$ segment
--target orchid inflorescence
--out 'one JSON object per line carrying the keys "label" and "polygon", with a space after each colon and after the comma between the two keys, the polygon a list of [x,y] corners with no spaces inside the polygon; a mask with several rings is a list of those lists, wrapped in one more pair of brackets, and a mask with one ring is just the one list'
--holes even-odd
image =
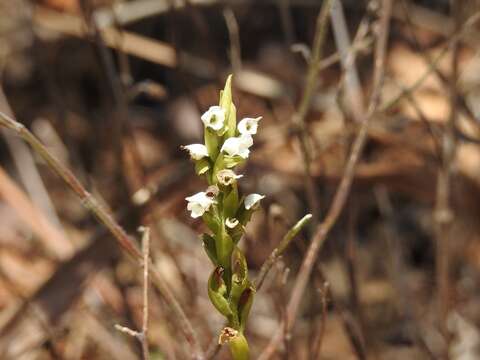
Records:
{"label": "orchid inflorescence", "polygon": [[233,171],[237,166],[243,164],[249,156],[250,148],[253,144],[253,137],[257,132],[258,124],[262,117],[244,118],[237,124],[235,106],[232,101],[231,76],[226,81],[224,90],[220,92],[219,106],[211,106],[201,117],[204,127],[204,136],[205,144],[194,144],[183,146],[195,163],[196,174],[206,177],[209,186],[206,190],[187,197],[187,207],[193,218],[201,217],[211,233],[202,235],[203,247],[215,267],[208,280],[208,295],[213,305],[227,320],[228,326],[223,329],[219,337],[219,344],[229,344],[234,360],[249,358],[248,344],[244,334],[245,326],[253,300],[255,290],[249,278],[246,259],[238,244],[253,213],[259,206],[260,200],[265,197],[256,193],[240,197],[237,182],[242,176]]}

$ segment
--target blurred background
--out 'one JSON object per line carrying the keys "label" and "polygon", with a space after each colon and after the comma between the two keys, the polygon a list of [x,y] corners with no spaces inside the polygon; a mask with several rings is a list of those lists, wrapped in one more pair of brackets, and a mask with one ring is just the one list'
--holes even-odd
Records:
{"label": "blurred background", "polygon": [[[216,102],[228,74],[233,73],[233,96],[239,118],[263,116],[250,159],[242,171],[241,191],[266,194],[262,207],[255,215],[242,242],[253,277],[292,224],[308,212],[315,218],[293,242],[273,268],[256,297],[247,331],[253,360],[262,354],[286,313],[295,280],[316,229],[328,213],[360,126],[365,120],[372,93],[380,91],[346,203],[317,256],[293,329],[280,343],[275,359],[480,359],[480,20],[480,3],[474,0],[394,0],[391,15],[385,18],[389,29],[382,84],[374,84],[375,48],[386,28],[381,22],[382,10],[391,1],[333,0],[321,53],[312,52],[322,0],[0,0],[0,111],[22,122],[82,183],[135,239],[140,239],[139,225],[151,227],[151,257],[189,318],[209,359],[230,359],[229,350],[215,347],[223,321],[207,299],[206,282],[212,268],[198,237],[204,226],[187,214],[185,197],[206,188],[180,145],[203,141],[200,115]],[[0,359],[143,359],[139,341],[115,329],[114,324],[142,329],[142,269],[122,252],[110,233],[98,222],[46,163],[11,131],[3,130],[0,137]],[[152,359],[191,359],[191,353],[182,334],[182,326],[160,292],[151,287],[148,343]],[[306,115],[299,120],[300,104],[307,98]],[[320,72],[306,82],[313,67]]]}

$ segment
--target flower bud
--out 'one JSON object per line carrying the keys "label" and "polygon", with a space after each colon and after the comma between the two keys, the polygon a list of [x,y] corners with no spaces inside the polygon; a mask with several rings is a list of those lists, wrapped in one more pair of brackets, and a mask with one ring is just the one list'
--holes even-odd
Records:
{"label": "flower bud", "polygon": [[205,193],[207,197],[211,198],[212,199],[216,198],[216,197],[219,193],[219,189],[216,185],[212,185],[207,188]]}
{"label": "flower bud", "polygon": [[233,171],[228,169],[225,169],[220,171],[216,174],[218,182],[222,185],[227,186],[228,186],[232,185],[235,181],[243,176],[244,175],[236,175]]}
{"label": "flower bud", "polygon": [[243,334],[237,330],[230,327],[225,327],[221,332],[219,338],[219,345],[228,344],[233,358],[235,360],[249,360],[249,349],[248,344]]}
{"label": "flower bud", "polygon": [[225,295],[227,291],[227,288],[224,281],[222,277],[224,270],[223,268],[219,266],[212,273],[209,279],[208,284],[208,294],[210,299],[212,303],[219,312],[226,317],[231,317],[232,313],[231,309]]}

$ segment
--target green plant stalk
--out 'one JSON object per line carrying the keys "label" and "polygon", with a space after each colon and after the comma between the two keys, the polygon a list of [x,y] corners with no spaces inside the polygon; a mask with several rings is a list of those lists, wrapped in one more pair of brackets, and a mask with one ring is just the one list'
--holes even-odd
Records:
{"label": "green plant stalk", "polygon": [[[204,132],[204,144],[190,145],[200,147],[205,146],[207,157],[204,152],[197,161],[192,155],[198,175],[204,175],[209,185],[208,191],[197,194],[198,197],[207,196],[206,202],[210,201],[208,206],[196,203],[205,209],[202,218],[209,229],[210,234],[203,234],[203,245],[206,252],[212,262],[216,267],[210,276],[208,284],[208,295],[214,307],[226,318],[228,326],[221,331],[218,344],[228,344],[234,360],[249,360],[249,351],[248,342],[244,334],[245,325],[252,305],[255,292],[248,277],[248,267],[244,256],[237,244],[245,230],[244,228],[256,208],[245,208],[244,198],[240,198],[236,180],[237,176],[231,169],[245,161],[241,156],[240,150],[235,154],[221,150],[227,141],[236,141],[241,145],[242,136],[251,136],[240,133],[237,127],[235,106],[232,101],[231,76],[228,76],[224,89],[220,93],[219,105],[212,107],[201,117],[205,124]],[[218,120],[224,118],[222,126],[218,128]]]}
{"label": "green plant stalk", "polygon": [[255,287],[257,290],[261,288],[266,276],[273,265],[276,261],[283,253],[290,243],[297,235],[301,230],[312,218],[312,214],[307,214],[294,225],[285,235],[278,246],[274,249],[262,266],[258,275],[255,281]]}

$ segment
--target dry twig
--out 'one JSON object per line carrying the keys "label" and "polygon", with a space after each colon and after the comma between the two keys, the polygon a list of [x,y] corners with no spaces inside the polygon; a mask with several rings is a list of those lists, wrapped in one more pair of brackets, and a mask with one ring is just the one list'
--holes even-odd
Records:
{"label": "dry twig", "polygon": [[375,54],[375,67],[373,83],[374,85],[372,94],[367,112],[364,117],[358,134],[353,144],[352,150],[343,175],[334,197],[333,201],[324,221],[319,225],[313,238],[295,282],[291,297],[287,309],[287,320],[282,325],[271,340],[269,344],[259,358],[261,360],[266,360],[271,358],[276,351],[278,346],[281,343],[284,332],[288,335],[293,326],[299,307],[302,298],[316,258],[320,249],[325,241],[326,237],[338,218],[345,204],[352,183],[356,166],[361,154],[366,141],[369,123],[371,119],[375,114],[380,103],[381,91],[384,75],[385,54],[388,35],[392,4],[392,0],[384,0],[382,10],[383,12],[377,42]]}
{"label": "dry twig", "polygon": [[[132,239],[125,231],[115,220],[110,212],[101,206],[99,202],[88,192],[70,170],[58,161],[34,135],[23,125],[0,111],[0,125],[13,131],[30,145],[46,162],[51,169],[60,176],[81,201],[83,206],[88,210],[107,228],[124,251],[139,263],[143,262],[143,257],[141,252]],[[192,325],[179,303],[175,298],[172,291],[155,268],[151,266],[150,270],[154,283],[178,318],[180,322],[180,327],[187,341],[191,347],[193,357],[197,359],[203,359],[203,353]]]}
{"label": "dry twig", "polygon": [[[459,42],[457,37],[452,43],[452,49],[453,55],[451,61],[452,74],[451,74],[449,91],[450,101],[450,114],[449,119],[444,130],[442,141],[442,163],[438,171],[435,205],[433,216],[435,222],[436,250],[436,270],[438,293],[440,321],[440,329],[444,338],[445,345],[443,356],[448,359],[449,347],[451,339],[447,325],[450,306],[449,294],[450,290],[450,270],[449,243],[451,239],[451,233],[454,216],[450,198],[450,194],[452,185],[453,165],[456,150],[455,131],[455,126],[457,119],[456,86],[458,71]],[[457,33],[460,26],[459,9],[458,4],[453,4],[453,12],[455,20],[455,30]]]}
{"label": "dry twig", "polygon": [[142,331],[140,332],[116,324],[115,327],[118,331],[125,333],[130,336],[135,337],[142,345],[143,360],[149,360],[148,339],[149,300],[148,297],[149,280],[150,248],[150,229],[147,227],[141,227],[139,230],[143,232],[142,241],[143,267],[143,312]]}
{"label": "dry twig", "polygon": [[313,47],[308,70],[307,78],[302,98],[298,109],[294,115],[292,120],[298,131],[298,135],[303,159],[305,175],[305,186],[310,208],[313,216],[313,224],[316,225],[318,221],[319,211],[318,196],[313,178],[311,172],[312,155],[310,149],[308,134],[305,122],[305,118],[308,112],[313,95],[317,84],[321,61],[323,44],[327,33],[328,17],[331,4],[333,0],[325,0],[323,4],[317,19],[316,30]]}

